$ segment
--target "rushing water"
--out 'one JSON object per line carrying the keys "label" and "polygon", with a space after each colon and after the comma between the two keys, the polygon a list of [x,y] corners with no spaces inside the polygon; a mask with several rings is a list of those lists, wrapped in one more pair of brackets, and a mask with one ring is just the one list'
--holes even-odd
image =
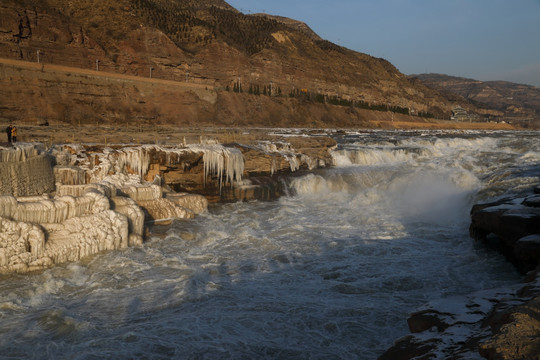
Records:
{"label": "rushing water", "polygon": [[139,248],[101,254],[81,262],[63,265],[37,274],[0,277],[0,356],[12,359],[109,359],[132,358],[165,359],[375,359],[397,338],[407,333],[406,316],[427,301],[515,283],[520,276],[501,256],[468,238],[469,208],[475,202],[526,191],[540,182],[540,145],[537,133],[370,132],[333,135],[340,144],[334,153],[336,167],[294,179],[291,183],[291,195],[274,202],[236,203],[216,206],[194,220],[174,222]]}

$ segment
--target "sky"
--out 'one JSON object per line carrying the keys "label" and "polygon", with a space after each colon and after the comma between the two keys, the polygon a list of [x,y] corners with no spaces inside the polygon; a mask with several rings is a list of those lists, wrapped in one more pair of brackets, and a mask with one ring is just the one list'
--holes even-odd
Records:
{"label": "sky", "polygon": [[303,21],[322,38],[356,51],[387,59],[404,74],[439,73],[485,81],[502,80],[540,87],[540,0],[270,0],[225,0],[232,6],[246,14],[263,12],[269,14],[283,16]]}

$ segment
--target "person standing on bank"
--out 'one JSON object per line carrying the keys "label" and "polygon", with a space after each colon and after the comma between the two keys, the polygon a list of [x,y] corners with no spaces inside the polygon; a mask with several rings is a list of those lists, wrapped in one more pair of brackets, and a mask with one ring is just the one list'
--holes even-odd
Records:
{"label": "person standing on bank", "polygon": [[5,132],[6,131],[8,143],[11,143],[12,130],[12,126],[11,124],[6,128]]}
{"label": "person standing on bank", "polygon": [[17,128],[14,126],[12,126],[11,133],[11,140],[14,144],[16,142],[17,132]]}

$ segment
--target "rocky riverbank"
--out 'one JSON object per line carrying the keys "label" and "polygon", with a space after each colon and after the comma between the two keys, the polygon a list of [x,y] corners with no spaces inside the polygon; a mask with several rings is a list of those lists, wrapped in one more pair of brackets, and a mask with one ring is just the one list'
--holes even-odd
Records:
{"label": "rocky riverbank", "polygon": [[[76,261],[102,251],[112,251],[139,245],[145,241],[149,226],[171,222],[175,219],[189,219],[206,210],[210,202],[220,202],[276,199],[286,191],[288,177],[333,165],[329,150],[336,145],[335,141],[321,132],[311,131],[309,138],[291,130],[280,133],[263,130],[222,130],[213,132],[192,130],[179,133],[137,128],[114,134],[84,128],[86,132],[55,134],[76,140],[86,137],[89,141],[85,144],[57,143],[60,137],[48,143],[24,143],[0,148],[0,273],[27,272],[44,269],[66,262]],[[539,346],[540,280],[538,269],[527,274],[526,283],[511,288],[495,289],[432,302],[410,316],[408,323],[412,334],[397,341],[380,359],[450,358],[537,359]],[[471,235],[480,240],[499,245],[524,273],[538,266],[538,188],[536,194],[475,206],[472,211]],[[36,137],[41,127],[35,131],[25,135]]]}
{"label": "rocky riverbank", "polygon": [[270,139],[253,139],[246,143],[232,142],[224,145],[215,139],[200,137],[198,143],[187,143],[185,137],[180,144],[157,144],[136,146],[96,144],[89,145],[75,144],[51,145],[47,147],[42,144],[26,143],[0,147],[0,273],[35,271],[66,262],[75,261],[101,251],[116,250],[141,244],[145,239],[145,225],[168,223],[175,219],[188,219],[206,210],[209,202],[220,202],[276,199],[285,191],[286,185],[284,179],[293,174],[333,165],[329,150],[335,146],[335,141],[328,137],[275,136]]}
{"label": "rocky riverbank", "polygon": [[489,359],[540,359],[540,188],[536,187],[533,194],[520,197],[503,199],[495,202],[475,205],[471,211],[470,236],[478,241],[482,241],[502,252],[525,276],[524,283],[512,289],[505,288],[478,292],[462,297],[433,301],[424,308],[410,315],[407,321],[411,334],[396,341],[392,347],[379,357],[380,360],[390,359],[394,360],[420,358],[465,359],[483,357]]}

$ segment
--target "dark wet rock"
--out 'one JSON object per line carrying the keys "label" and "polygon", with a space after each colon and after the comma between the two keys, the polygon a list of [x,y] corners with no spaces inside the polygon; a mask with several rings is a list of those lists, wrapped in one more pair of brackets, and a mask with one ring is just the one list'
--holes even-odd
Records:
{"label": "dark wet rock", "polygon": [[480,355],[488,359],[499,360],[521,359],[540,360],[540,195],[540,187],[536,187],[533,194],[522,198],[506,198],[494,202],[474,205],[471,211],[471,220],[470,233],[473,238],[498,247],[516,266],[521,271],[527,274],[524,280],[526,284],[516,291],[508,289],[497,289],[481,291],[460,298],[444,299],[433,302],[425,308],[410,315],[407,321],[412,335],[406,336],[396,341],[379,359],[466,359]]}
{"label": "dark wet rock", "polygon": [[476,358],[480,355],[490,359],[540,359],[540,266],[535,272],[528,274],[527,280],[531,281],[517,291],[504,288],[480,291],[461,297],[455,297],[431,302],[426,308],[411,315],[408,321],[412,334],[397,340],[379,359],[463,359]]}
{"label": "dark wet rock", "polygon": [[491,234],[498,239],[498,249],[502,252],[524,273],[533,269],[540,264],[540,257],[539,244],[536,237],[528,237],[532,235],[540,235],[540,195],[531,195],[524,198],[506,199],[491,203],[475,205],[471,211],[470,235],[475,239],[485,241]]}
{"label": "dark wet rock", "polygon": [[540,194],[538,194],[526,198],[523,203],[525,206],[534,207],[540,207]]}
{"label": "dark wet rock", "polygon": [[386,351],[382,355],[378,357],[378,360],[399,360],[420,359],[430,359],[434,357],[429,353],[434,350],[438,341],[435,339],[430,339],[425,341],[421,341],[413,336],[406,336],[400,339],[399,339]]}
{"label": "dark wet rock", "polygon": [[439,332],[443,331],[450,326],[449,325],[444,318],[452,315],[448,313],[442,313],[436,310],[429,309],[416,312],[410,315],[409,319],[407,321],[409,329],[412,333],[417,333],[425,331],[436,327]]}
{"label": "dark wet rock", "polygon": [[225,188],[221,191],[218,201],[223,202],[231,202],[256,200],[267,201],[275,200],[285,194],[286,190],[286,186],[280,177],[262,176],[250,177],[248,184],[244,185]]}
{"label": "dark wet rock", "polygon": [[513,257],[519,261],[519,268],[526,271],[540,265],[540,235],[534,234],[533,235],[529,235],[518,240],[515,244],[513,250],[514,252]]}

